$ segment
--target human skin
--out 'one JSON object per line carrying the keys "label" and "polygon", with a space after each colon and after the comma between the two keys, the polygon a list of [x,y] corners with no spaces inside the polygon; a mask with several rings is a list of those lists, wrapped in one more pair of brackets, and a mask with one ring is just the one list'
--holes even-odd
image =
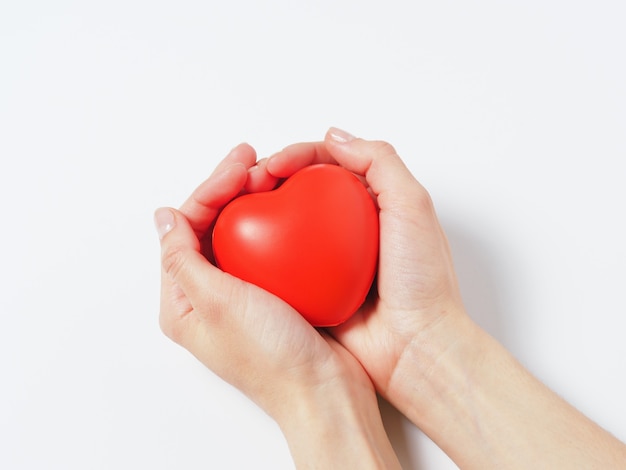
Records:
{"label": "human skin", "polygon": [[[226,380],[239,387],[279,422],[299,467],[338,468],[347,463],[393,469],[397,464],[381,427],[374,391],[380,393],[421,429],[462,468],[625,468],[626,447],[535,379],[505,349],[472,321],[463,307],[449,247],[430,198],[388,143],[358,139],[338,129],[330,129],[323,142],[294,144],[260,162],[248,146],[239,146],[178,211],[164,209],[173,216],[174,226],[163,239],[163,280],[161,322],[164,331]],[[378,204],[381,233],[376,294],[347,322],[322,334],[304,324],[296,313],[266,293],[220,272],[201,255],[201,243],[221,207],[241,191],[253,192],[272,189],[279,180],[308,165],[318,163],[336,163],[361,176]],[[334,411],[344,408],[365,420],[347,418],[358,444],[350,456],[335,448],[330,462],[318,462],[319,451],[334,444],[314,434],[333,427]],[[302,409],[322,423],[307,436],[299,435],[295,410]],[[328,392],[328,386],[339,386],[338,400],[325,404],[315,391]],[[312,438],[315,445],[308,447],[305,443]],[[251,357],[261,358],[250,365]]]}
{"label": "human skin", "polygon": [[[209,262],[202,252],[202,241],[210,232],[211,226],[221,207],[244,189],[249,173],[259,170],[253,149],[245,144],[236,147],[218,167],[213,175],[194,192],[178,211],[167,207],[154,214],[162,245],[161,326],[166,335],[186,348],[204,364],[225,380],[240,389],[276,420],[285,436],[297,468],[401,468],[383,428],[374,386],[359,362],[328,334],[315,329],[286,303],[265,291],[221,271]],[[272,179],[266,176],[264,183]]]}

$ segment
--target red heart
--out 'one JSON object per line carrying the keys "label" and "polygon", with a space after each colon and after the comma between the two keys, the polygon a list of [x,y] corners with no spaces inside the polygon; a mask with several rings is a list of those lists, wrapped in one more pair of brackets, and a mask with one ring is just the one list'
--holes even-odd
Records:
{"label": "red heart", "polygon": [[265,289],[281,298],[292,306],[314,326],[335,326],[347,320],[364,301],[376,272],[379,239],[377,209],[365,187],[354,174],[336,165],[319,164],[307,167],[295,173],[274,191],[243,195],[230,202],[219,215],[214,228],[212,243],[216,263],[222,270]]}

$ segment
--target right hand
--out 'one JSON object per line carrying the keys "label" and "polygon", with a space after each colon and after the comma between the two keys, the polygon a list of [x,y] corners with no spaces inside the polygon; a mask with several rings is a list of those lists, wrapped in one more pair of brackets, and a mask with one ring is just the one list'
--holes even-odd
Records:
{"label": "right hand", "polygon": [[446,349],[449,341],[455,341],[448,328],[439,328],[444,324],[465,319],[465,315],[447,240],[439,223],[429,194],[412,175],[391,145],[385,142],[357,139],[337,129],[329,129],[324,142],[295,144],[272,156],[266,164],[267,172],[274,177],[283,178],[308,165],[318,163],[336,163],[362,177],[376,200],[380,211],[380,253],[376,292],[349,321],[330,330],[333,336],[357,358],[365,368],[379,392],[394,402],[393,378],[407,350],[418,347],[434,355]]}

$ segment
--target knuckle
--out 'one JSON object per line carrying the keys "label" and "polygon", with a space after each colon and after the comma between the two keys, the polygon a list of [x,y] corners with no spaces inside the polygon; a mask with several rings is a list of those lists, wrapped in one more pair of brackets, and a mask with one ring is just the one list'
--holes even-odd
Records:
{"label": "knuckle", "polygon": [[186,263],[186,252],[185,248],[176,246],[171,246],[164,249],[162,255],[162,265],[164,272],[174,279],[178,278],[181,272],[185,269]]}
{"label": "knuckle", "polygon": [[378,196],[380,206],[385,208],[403,219],[408,214],[418,214],[429,217],[435,214],[435,210],[433,200],[425,188],[418,184],[403,188],[404,189],[400,191],[395,190],[383,193]]}
{"label": "knuckle", "polygon": [[193,309],[191,304],[183,292],[177,285],[173,284],[162,291],[159,319],[159,325],[161,330],[164,334],[175,342],[181,344],[184,342],[184,334],[187,328],[188,322],[186,318]]}
{"label": "knuckle", "polygon": [[434,204],[432,198],[429,193],[425,188],[420,185],[416,185],[412,192],[412,196],[413,204],[422,212],[434,212]]}
{"label": "knuckle", "polygon": [[380,140],[376,140],[371,142],[374,151],[377,155],[384,156],[397,156],[397,152],[393,145],[385,141]]}

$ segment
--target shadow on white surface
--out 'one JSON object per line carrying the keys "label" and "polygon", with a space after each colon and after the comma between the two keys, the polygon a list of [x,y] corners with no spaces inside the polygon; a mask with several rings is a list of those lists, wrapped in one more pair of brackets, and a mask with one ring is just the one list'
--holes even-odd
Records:
{"label": "shadow on white surface", "polygon": [[408,470],[425,470],[418,463],[415,457],[413,448],[415,445],[407,428],[408,422],[404,416],[383,398],[379,396],[379,406],[384,425],[395,452],[403,469]]}
{"label": "shadow on white surface", "polygon": [[487,235],[480,237],[458,224],[450,223],[444,220],[442,224],[446,233],[453,256],[455,268],[465,308],[470,317],[482,328],[507,347],[511,347],[514,339],[511,334],[510,315],[507,315],[505,306],[510,304],[507,292],[512,280],[507,278],[507,273],[512,271],[510,267],[502,266],[502,257],[499,253],[502,249],[501,240],[497,243],[488,241]]}

